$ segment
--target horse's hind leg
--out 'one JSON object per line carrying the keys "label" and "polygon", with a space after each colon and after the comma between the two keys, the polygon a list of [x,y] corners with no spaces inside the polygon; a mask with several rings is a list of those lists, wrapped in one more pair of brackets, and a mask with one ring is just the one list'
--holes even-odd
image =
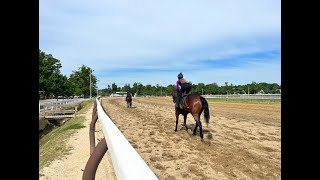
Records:
{"label": "horse's hind leg", "polygon": [[203,140],[203,132],[201,120],[200,121],[201,111],[198,117],[199,124],[200,130],[200,136]]}
{"label": "horse's hind leg", "polygon": [[196,122],[196,126],[193,132],[193,135],[195,135],[197,131],[197,127],[199,126],[200,130],[200,135],[201,139],[203,139],[203,135],[202,126],[199,116],[200,115],[193,115]]}
{"label": "horse's hind leg", "polygon": [[197,130],[199,123],[198,118],[198,114],[193,114],[194,120],[195,118],[196,123],[195,127],[193,131],[193,135],[196,135]]}
{"label": "horse's hind leg", "polygon": [[203,135],[202,124],[199,118],[199,123],[200,131],[200,135],[201,139],[203,139]]}
{"label": "horse's hind leg", "polygon": [[196,124],[194,129],[192,135],[196,135],[196,130],[197,132],[198,124],[196,120]]}
{"label": "horse's hind leg", "polygon": [[188,129],[188,128],[186,124],[187,115],[184,115],[184,125],[186,129],[187,131]]}

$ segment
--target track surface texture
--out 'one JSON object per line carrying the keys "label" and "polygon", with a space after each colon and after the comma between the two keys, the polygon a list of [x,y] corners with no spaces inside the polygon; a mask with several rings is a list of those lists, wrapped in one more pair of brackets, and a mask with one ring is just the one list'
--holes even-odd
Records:
{"label": "track surface texture", "polygon": [[127,108],[126,103],[124,98],[114,97],[102,98],[102,105],[109,116],[159,179],[241,179],[250,179],[254,180],[261,179],[281,179],[281,104],[259,104],[216,102],[209,102],[210,120],[209,127],[207,127],[202,112],[201,119],[203,126],[204,138],[202,142],[199,133],[199,127],[196,136],[192,136],[192,131],[195,126],[195,122],[191,114],[188,114],[187,123],[188,131],[183,125],[183,116],[179,115],[178,131],[174,132],[175,126],[175,117],[174,104],[171,97],[133,98],[132,104],[132,108]]}

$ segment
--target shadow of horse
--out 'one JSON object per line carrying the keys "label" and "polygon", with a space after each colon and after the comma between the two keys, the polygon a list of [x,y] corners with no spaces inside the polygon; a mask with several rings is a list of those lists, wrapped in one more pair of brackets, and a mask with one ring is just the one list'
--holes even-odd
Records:
{"label": "shadow of horse", "polygon": [[[203,135],[202,124],[200,120],[200,115],[201,117],[202,112],[204,112],[204,117],[206,121],[207,127],[208,127],[210,116],[209,112],[209,108],[207,100],[201,96],[197,94],[192,94],[194,93],[183,96],[181,101],[182,103],[182,109],[178,108],[180,107],[175,107],[176,121],[176,126],[175,131],[177,131],[178,122],[179,116],[181,113],[184,117],[184,127],[185,125],[187,131],[189,129],[188,128],[186,124],[187,114],[191,113],[196,123],[192,135],[196,135],[198,126],[200,129],[200,135],[202,141],[203,139]],[[175,87],[174,89],[173,87],[172,93],[173,103],[176,103],[178,96],[178,92]],[[212,134],[211,137],[212,139]]]}

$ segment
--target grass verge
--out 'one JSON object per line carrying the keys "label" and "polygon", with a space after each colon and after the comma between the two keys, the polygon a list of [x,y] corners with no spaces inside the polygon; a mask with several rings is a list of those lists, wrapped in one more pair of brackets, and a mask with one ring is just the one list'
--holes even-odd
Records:
{"label": "grass verge", "polygon": [[68,147],[66,143],[68,138],[74,133],[78,131],[77,130],[85,127],[84,123],[85,119],[85,117],[79,114],[83,114],[89,110],[89,109],[93,104],[94,100],[88,100],[81,103],[81,110],[76,113],[76,117],[73,118],[69,120],[63,125],[62,126],[55,129],[43,137],[39,140],[39,170],[42,170],[42,168],[49,165],[52,161],[57,159],[61,159],[67,155],[68,155],[71,149],[72,148]]}

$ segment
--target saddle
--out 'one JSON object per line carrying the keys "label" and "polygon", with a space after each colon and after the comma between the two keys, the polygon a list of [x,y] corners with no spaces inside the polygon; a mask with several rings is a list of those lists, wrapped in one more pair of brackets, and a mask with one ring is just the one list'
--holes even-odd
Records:
{"label": "saddle", "polygon": [[181,97],[180,103],[178,104],[180,109],[183,109],[183,106],[182,105],[185,100],[185,97],[191,94],[192,93],[185,94],[187,93],[183,93]]}

